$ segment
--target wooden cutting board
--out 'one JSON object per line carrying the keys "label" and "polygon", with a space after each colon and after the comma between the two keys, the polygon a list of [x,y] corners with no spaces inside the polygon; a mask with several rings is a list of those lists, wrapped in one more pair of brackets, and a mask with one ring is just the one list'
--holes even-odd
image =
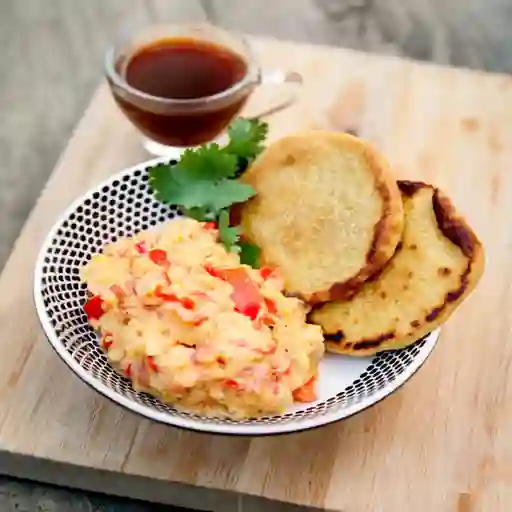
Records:
{"label": "wooden cutting board", "polygon": [[[39,246],[54,221],[71,201],[100,180],[126,166],[148,158],[141,149],[137,134],[116,108],[104,85],[99,89],[72,138],[14,248],[0,280],[0,323],[2,348],[0,360],[0,472],[67,485],[217,511],[258,510],[264,500],[268,510],[287,511],[283,502],[343,512],[454,511],[510,511],[512,506],[512,264],[512,149],[506,146],[512,138],[512,78],[427,65],[326,47],[317,47],[260,39],[254,43],[265,69],[286,68],[300,71],[306,80],[294,107],[270,117],[272,138],[305,126],[352,131],[373,142],[388,156],[401,178],[421,178],[445,189],[482,238],[487,251],[487,269],[479,288],[444,328],[438,347],[418,374],[399,391],[371,409],[340,423],[301,434],[257,439],[220,437],[191,433],[148,422],[103,399],[73,376],[51,349],[39,327],[32,300],[32,271]],[[257,93],[247,111],[253,114],[267,107],[283,90]]]}

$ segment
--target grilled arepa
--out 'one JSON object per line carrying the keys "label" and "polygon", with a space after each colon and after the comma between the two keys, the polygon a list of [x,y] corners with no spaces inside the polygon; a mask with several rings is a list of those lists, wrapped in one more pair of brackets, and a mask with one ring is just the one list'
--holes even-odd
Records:
{"label": "grilled arepa", "polygon": [[403,226],[403,208],[399,190],[387,164],[373,148],[361,140],[348,134],[319,131],[307,131],[283,138],[269,146],[256,160],[242,179],[256,189],[257,195],[241,207],[241,224],[245,236],[261,248],[262,262],[279,267],[287,291],[313,304],[348,297],[366,280],[383,266],[394,253],[401,238]]}
{"label": "grilled arepa", "polygon": [[334,302],[323,306],[311,314],[311,320],[323,327],[328,350],[349,355],[368,356],[384,350],[404,348],[444,323],[457,307],[472,291],[483,273],[484,261],[484,252],[481,244],[471,229],[457,213],[448,198],[437,189],[424,183],[403,181],[398,183],[404,203],[405,221],[403,239],[395,254],[379,275],[364,284],[351,300]]}

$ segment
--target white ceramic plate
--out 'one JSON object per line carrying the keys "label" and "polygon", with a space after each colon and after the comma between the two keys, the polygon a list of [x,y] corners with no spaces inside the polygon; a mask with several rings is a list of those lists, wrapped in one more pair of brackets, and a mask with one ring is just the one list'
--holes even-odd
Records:
{"label": "white ceramic plate", "polygon": [[97,391],[117,403],[148,418],[174,426],[200,431],[236,435],[263,435],[293,432],[321,426],[350,416],[376,403],[394,391],[410,378],[428,357],[438,338],[439,331],[435,331],[406,349],[384,353],[372,358],[356,358],[327,354],[320,365],[319,396],[317,402],[295,407],[282,415],[243,421],[235,421],[203,417],[178,411],[145,394],[134,391],[130,383],[113,370],[99,346],[98,337],[89,326],[82,308],[86,298],[86,287],[79,279],[79,269],[107,243],[159,224],[179,215],[177,208],[161,204],[154,199],[148,188],[147,169],[166,159],[157,159],[122,171],[75,201],[56,223],[48,235],[40,252],[35,269],[34,288],[35,305],[44,331],[56,352],[77,376]]}

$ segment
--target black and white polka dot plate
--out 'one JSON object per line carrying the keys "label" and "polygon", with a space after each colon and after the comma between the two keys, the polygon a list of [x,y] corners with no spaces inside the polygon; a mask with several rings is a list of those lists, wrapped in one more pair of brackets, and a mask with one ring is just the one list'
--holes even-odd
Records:
{"label": "black and white polka dot plate", "polygon": [[415,373],[430,354],[437,340],[439,332],[435,331],[406,349],[384,353],[372,358],[356,358],[327,354],[321,362],[317,402],[295,407],[284,414],[245,421],[236,421],[199,416],[176,410],[143,393],[135,392],[130,383],[112,369],[100,348],[97,336],[89,326],[82,308],[86,297],[86,286],[80,281],[79,269],[107,243],[167,221],[179,215],[177,208],[159,204],[148,191],[148,168],[166,159],[157,159],[125,170],[102,183],[73,203],[51,229],[40,252],[35,269],[34,290],[35,303],[41,323],[50,343],[61,358],[77,376],[97,391],[117,403],[148,418],[174,426],[205,432],[239,435],[260,435],[293,432],[321,426],[350,416],[376,403],[397,389]]}

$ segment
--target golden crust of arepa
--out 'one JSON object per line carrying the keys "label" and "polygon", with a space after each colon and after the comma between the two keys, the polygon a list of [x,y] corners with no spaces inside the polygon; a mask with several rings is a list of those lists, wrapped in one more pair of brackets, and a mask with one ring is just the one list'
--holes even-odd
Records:
{"label": "golden crust of arepa", "polygon": [[385,160],[367,143],[348,134],[319,131],[307,131],[282,138],[268,147],[256,160],[242,179],[256,189],[257,195],[241,207],[241,224],[245,236],[261,248],[262,260],[265,264],[279,266],[287,291],[313,304],[349,297],[366,280],[375,273],[391,258],[401,238],[403,225],[403,208],[399,190]]}
{"label": "golden crust of arepa", "polygon": [[367,356],[384,350],[404,348],[443,324],[474,288],[482,275],[484,267],[484,252],[480,241],[444,194],[432,186],[419,182],[400,181],[399,186],[403,197],[405,218],[403,239],[395,254],[379,275],[364,284],[351,300],[334,302],[321,307],[311,314],[311,320],[323,327],[328,351],[350,355]]}

